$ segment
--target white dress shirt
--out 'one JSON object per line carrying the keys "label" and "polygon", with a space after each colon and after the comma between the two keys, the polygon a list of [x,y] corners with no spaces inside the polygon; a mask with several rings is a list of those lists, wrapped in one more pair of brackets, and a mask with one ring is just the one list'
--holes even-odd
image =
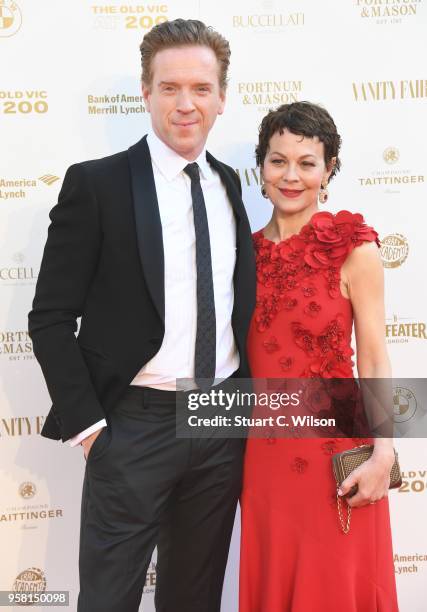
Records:
{"label": "white dress shirt", "polygon": [[[130,384],[168,390],[176,390],[176,378],[193,379],[197,322],[197,283],[195,238],[190,179],[183,170],[189,162],[167,146],[154,133],[150,133],[147,140],[151,155],[156,190],[162,226],[165,274],[165,334],[159,352],[144,365]],[[199,164],[201,184],[205,201],[210,238],[216,321],[216,379],[225,379],[239,367],[239,358],[231,323],[234,300],[233,276],[236,258],[236,228],[233,210],[219,176],[207,162],[205,148],[195,161]],[[84,438],[107,424],[103,419],[69,440],[72,446],[79,444]]]}

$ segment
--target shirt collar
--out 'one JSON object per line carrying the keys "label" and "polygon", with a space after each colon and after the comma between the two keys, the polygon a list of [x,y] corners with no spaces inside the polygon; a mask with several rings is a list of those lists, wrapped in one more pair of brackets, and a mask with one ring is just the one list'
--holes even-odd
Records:
{"label": "shirt collar", "polygon": [[[168,146],[152,131],[147,135],[147,143],[149,147],[151,158],[158,169],[167,181],[171,181],[179,175],[190,162],[178,154]],[[212,173],[210,166],[206,158],[206,147],[202,151],[195,161],[199,165],[201,177],[205,179],[209,178]]]}

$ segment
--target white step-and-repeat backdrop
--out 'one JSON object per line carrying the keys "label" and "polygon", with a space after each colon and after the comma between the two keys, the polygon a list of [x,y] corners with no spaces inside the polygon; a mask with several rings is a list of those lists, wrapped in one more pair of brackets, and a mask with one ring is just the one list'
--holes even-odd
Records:
{"label": "white step-and-repeat backdrop", "polygon": [[[308,100],[323,104],[333,116],[343,137],[343,170],[331,185],[328,207],[362,212],[380,233],[386,280],[387,340],[395,376],[408,377],[407,385],[395,388],[396,420],[407,420],[424,408],[409,379],[424,376],[427,357],[427,300],[424,273],[427,192],[426,137],[427,70],[426,65],[427,0],[232,0],[226,3],[203,0],[174,0],[144,4],[114,0],[0,0],[0,132],[1,154],[0,183],[0,515],[0,590],[38,589],[70,591],[70,609],[76,609],[79,509],[84,462],[81,450],[43,439],[38,434],[51,403],[27,333],[27,314],[30,309],[47,230],[49,209],[54,206],[66,168],[73,162],[103,156],[128,147],[146,133],[150,122],[141,100],[139,46],[142,37],[154,24],[177,17],[198,18],[225,34],[232,46],[232,61],[226,113],[217,122],[209,141],[210,151],[237,169],[243,184],[244,198],[254,231],[263,225],[271,214],[270,204],[260,196],[259,175],[253,160],[259,122],[268,109],[289,101]],[[401,612],[424,612],[427,593],[427,452],[424,439],[397,441],[404,473],[403,487],[391,494],[395,566]],[[222,602],[224,612],[237,612],[237,583],[239,524],[237,517]],[[155,563],[154,558],[147,577],[142,606],[145,612],[154,611]]]}

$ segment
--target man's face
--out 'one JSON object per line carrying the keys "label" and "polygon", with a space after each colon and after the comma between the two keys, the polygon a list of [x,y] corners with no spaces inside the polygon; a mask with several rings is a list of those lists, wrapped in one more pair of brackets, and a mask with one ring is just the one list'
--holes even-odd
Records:
{"label": "man's face", "polygon": [[207,46],[182,46],[159,51],[152,60],[152,81],[150,85],[143,84],[143,95],[147,109],[150,113],[153,129],[157,136],[174,151],[189,161],[194,161],[203,149],[210,130],[219,114],[223,113],[225,101],[225,93],[219,87],[219,64],[214,52]]}

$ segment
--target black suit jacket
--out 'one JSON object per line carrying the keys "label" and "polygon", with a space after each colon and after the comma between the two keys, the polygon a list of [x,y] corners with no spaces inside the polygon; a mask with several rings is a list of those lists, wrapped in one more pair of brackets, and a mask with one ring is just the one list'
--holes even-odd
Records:
{"label": "black suit jacket", "polygon": [[[101,159],[73,165],[67,171],[57,204],[50,213],[50,224],[32,310],[29,314],[29,331],[37,358],[41,366],[53,404],[41,433],[46,437],[65,441],[106,416],[143,365],[158,352],[164,338],[164,262],[162,230],[149,149],[145,137],[126,151]],[[235,295],[232,324],[241,362],[238,375],[250,377],[245,347],[248,328],[255,303],[255,266],[250,227],[241,198],[240,180],[232,169],[207,153],[207,160],[218,173],[225,187],[236,218],[237,256],[234,278]],[[81,320],[79,334],[75,335],[79,316]]]}

